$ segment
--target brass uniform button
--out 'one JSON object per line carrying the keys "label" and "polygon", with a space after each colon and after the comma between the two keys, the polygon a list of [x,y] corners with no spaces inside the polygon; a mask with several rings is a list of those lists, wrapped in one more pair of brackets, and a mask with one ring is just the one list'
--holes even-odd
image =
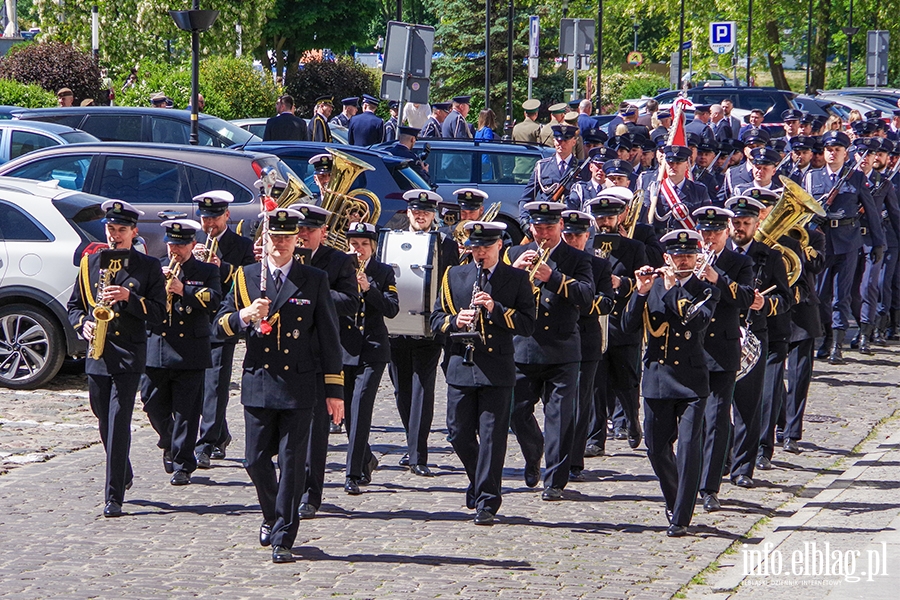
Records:
{"label": "brass uniform button", "polygon": [[166,332],[162,332],[161,335],[163,337],[165,337],[167,335]]}
{"label": "brass uniform button", "polygon": [[545,330],[549,330],[549,326],[545,326],[544,329]]}
{"label": "brass uniform button", "polygon": [[284,368],[285,371],[288,371],[289,370],[289,366],[287,365],[285,365]]}
{"label": "brass uniform button", "polygon": [[264,348],[264,352],[268,353],[270,350],[270,348],[266,347]]}
{"label": "brass uniform button", "polygon": [[675,360],[677,361],[674,361],[674,365],[677,365],[675,366],[679,365],[679,361]]}
{"label": "brass uniform button", "polygon": [[184,333],[179,333],[179,337],[183,338],[184,337]]}

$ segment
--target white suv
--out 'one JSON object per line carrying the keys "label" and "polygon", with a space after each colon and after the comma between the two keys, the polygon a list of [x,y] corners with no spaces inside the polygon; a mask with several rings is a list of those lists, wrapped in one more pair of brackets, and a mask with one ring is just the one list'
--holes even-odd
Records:
{"label": "white suv", "polygon": [[66,356],[84,355],[86,344],[68,323],[66,305],[73,288],[82,254],[105,248],[102,220],[105,214],[99,207],[104,198],[60,188],[57,181],[43,182],[0,176],[0,386],[18,389],[28,389],[42,386],[56,375]]}

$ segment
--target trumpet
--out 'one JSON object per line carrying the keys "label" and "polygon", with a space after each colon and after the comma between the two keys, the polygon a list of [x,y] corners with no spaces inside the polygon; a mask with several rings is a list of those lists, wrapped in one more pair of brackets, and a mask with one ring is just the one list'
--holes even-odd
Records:
{"label": "trumpet", "polygon": [[207,232],[207,241],[205,251],[205,255],[202,262],[210,262],[213,257],[217,255],[219,242],[217,237],[212,237],[211,233],[212,229]]}
{"label": "trumpet", "polygon": [[539,269],[541,265],[546,263],[551,249],[547,247],[547,241],[541,241],[538,249],[532,260],[532,265],[526,269],[531,280],[535,279],[537,270]]}
{"label": "trumpet", "polygon": [[[182,267],[181,263],[177,261],[177,258],[173,256],[170,261],[165,279],[166,287],[174,279],[180,275]],[[166,300],[166,311],[170,314],[170,319],[174,300],[174,295],[172,292],[168,292]]]}
{"label": "trumpet", "polygon": [[[95,326],[92,339],[89,346],[88,357],[94,359],[100,359],[104,351],[109,322],[116,316],[110,303],[102,299],[106,288],[111,284],[116,273],[114,269],[108,268],[99,270],[99,279],[95,305],[92,312],[95,322]],[[109,250],[115,250],[117,244],[113,241],[109,241]]]}
{"label": "trumpet", "polygon": [[351,252],[347,254],[349,254],[352,256],[356,256],[358,264],[356,272],[356,276],[357,278],[365,272],[366,265],[366,261],[362,260],[361,255],[357,252]]}
{"label": "trumpet", "polygon": [[713,267],[718,255],[712,247],[710,243],[703,244],[703,250],[699,257],[692,273],[699,278],[705,272],[706,268]]}

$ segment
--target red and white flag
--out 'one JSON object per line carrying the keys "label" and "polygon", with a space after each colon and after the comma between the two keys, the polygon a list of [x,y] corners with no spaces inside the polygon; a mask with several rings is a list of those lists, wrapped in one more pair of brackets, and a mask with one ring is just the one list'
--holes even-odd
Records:
{"label": "red and white flag", "polygon": [[[658,186],[659,194],[663,199],[669,211],[675,219],[679,221],[684,228],[694,230],[696,224],[686,205],[681,201],[676,188],[669,177],[668,172],[664,163],[659,170]],[[685,128],[685,121],[684,108],[693,106],[691,102],[685,98],[679,96],[673,104],[673,123],[667,141],[667,145],[682,146],[687,147]],[[686,175],[690,178],[690,168]]]}

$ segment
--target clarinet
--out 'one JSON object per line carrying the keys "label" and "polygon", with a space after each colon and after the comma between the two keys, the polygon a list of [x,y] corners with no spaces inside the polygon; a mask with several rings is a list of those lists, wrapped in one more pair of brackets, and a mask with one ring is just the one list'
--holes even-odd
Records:
{"label": "clarinet", "polygon": [[469,309],[474,309],[476,312],[474,319],[470,322],[465,331],[451,334],[451,338],[465,343],[465,347],[463,361],[463,366],[474,366],[474,353],[475,349],[474,344],[475,340],[479,339],[484,342],[479,326],[482,318],[482,307],[475,304],[475,299],[478,293],[482,292],[481,283],[483,276],[483,261],[476,261],[476,275],[471,298]]}

